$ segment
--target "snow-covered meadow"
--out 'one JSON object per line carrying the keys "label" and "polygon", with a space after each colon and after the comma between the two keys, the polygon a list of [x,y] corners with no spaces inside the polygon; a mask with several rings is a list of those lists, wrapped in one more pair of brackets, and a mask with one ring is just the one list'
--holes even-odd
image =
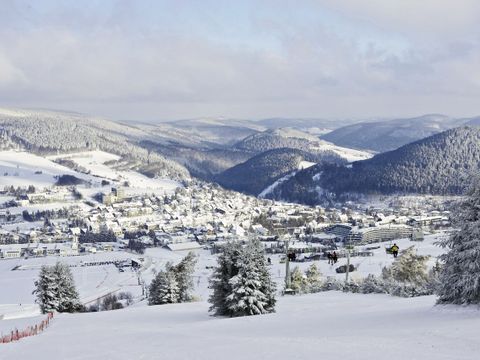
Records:
{"label": "snow-covered meadow", "polygon": [[6,186],[25,187],[32,185],[40,189],[51,186],[56,182],[55,176],[64,175],[73,175],[87,181],[92,179],[92,177],[84,174],[80,174],[64,166],[57,164],[49,159],[27,152],[10,150],[8,151],[0,151],[0,189]]}
{"label": "snow-covered meadow", "polygon": [[49,156],[48,158],[53,160],[61,158],[70,160],[87,171],[93,176],[97,178],[121,183],[128,182],[129,187],[125,188],[126,195],[132,195],[146,193],[158,192],[168,194],[172,192],[181,185],[177,182],[169,179],[164,179],[150,178],[135,171],[119,170],[108,164],[121,160],[120,156],[102,151],[98,150],[70,154]]}
{"label": "snow-covered meadow", "polygon": [[477,337],[480,326],[480,312],[473,308],[459,308],[447,306],[434,306],[435,298],[431,296],[405,299],[382,295],[367,295],[327,292],[318,294],[279,298],[276,314],[239,318],[216,318],[209,315],[207,302],[155,306],[147,307],[142,304],[121,310],[96,313],[58,315],[49,329],[39,336],[24,339],[19,342],[0,346],[0,359],[74,359],[78,360],[95,359],[170,359],[218,360],[223,359],[320,359],[343,358],[363,360],[387,359],[458,360],[477,360],[480,347]]}

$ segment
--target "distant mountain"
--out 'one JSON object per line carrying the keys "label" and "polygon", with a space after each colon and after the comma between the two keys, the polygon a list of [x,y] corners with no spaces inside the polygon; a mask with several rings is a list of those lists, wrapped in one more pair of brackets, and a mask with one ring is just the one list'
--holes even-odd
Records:
{"label": "distant mountain", "polygon": [[257,123],[269,129],[288,128],[292,128],[313,134],[320,135],[341,127],[357,122],[359,120],[345,119],[341,120],[333,119],[309,118],[270,118],[259,120]]}
{"label": "distant mountain", "polygon": [[215,176],[214,180],[224,187],[230,189],[250,194],[257,195],[274,182],[292,172],[315,164],[320,162],[345,163],[346,161],[336,154],[330,151],[316,154],[309,153],[301,150],[288,148],[281,148],[266,151],[258,155]]}
{"label": "distant mountain", "polygon": [[267,129],[266,127],[253,121],[248,120],[228,119],[220,119],[198,118],[200,119],[181,120],[164,123],[157,125],[165,132],[167,125],[170,129],[174,129],[183,133],[193,135],[193,137],[202,139],[204,143],[212,143],[225,145],[232,144],[250,135]]}
{"label": "distant mountain", "polygon": [[0,109],[0,148],[4,149],[13,148],[23,148],[33,153],[43,155],[61,153],[69,153],[87,150],[99,149],[122,156],[123,166],[131,168],[152,176],[167,177],[180,180],[188,179],[190,177],[188,172],[183,166],[156,153],[152,153],[139,144],[148,139],[154,141],[156,136],[135,127],[118,123],[101,118],[75,113],[41,110]]}
{"label": "distant mountain", "polygon": [[251,194],[258,195],[264,190],[279,179],[299,169],[299,165],[303,162],[324,163],[324,162],[342,164],[357,160],[366,159],[372,156],[371,153],[339,147],[320,139],[314,135],[290,128],[281,128],[279,129],[271,129],[251,135],[236,143],[230,150],[243,154],[250,154],[250,158],[246,161],[238,164],[212,177],[214,181],[227,188]]}
{"label": "distant mountain", "polygon": [[282,128],[278,129],[273,129],[257,133],[250,136],[235,144],[233,148],[237,150],[247,151],[258,154],[264,151],[281,148],[288,148],[301,150],[312,154],[321,153],[327,151],[331,151],[335,153],[349,161],[361,160],[371,157],[371,153],[340,147],[320,139],[314,135],[290,128]]}
{"label": "distant mountain", "polygon": [[377,155],[370,159],[343,166],[326,164],[314,166],[299,172],[276,188],[270,195],[270,197],[292,201],[297,201],[312,204],[317,203],[330,196],[338,197],[348,193],[373,194],[413,193],[446,195],[457,194],[462,194],[480,170],[480,127],[460,127],[443,132],[401,147],[396,150]]}
{"label": "distant mountain", "polygon": [[442,115],[433,114],[412,118],[358,123],[339,128],[329,133],[322,135],[322,139],[329,141],[337,145],[357,149],[371,150],[378,152],[390,151],[412,142],[432,135],[464,124],[469,125],[468,121],[474,121],[474,119],[458,119],[452,118]]}

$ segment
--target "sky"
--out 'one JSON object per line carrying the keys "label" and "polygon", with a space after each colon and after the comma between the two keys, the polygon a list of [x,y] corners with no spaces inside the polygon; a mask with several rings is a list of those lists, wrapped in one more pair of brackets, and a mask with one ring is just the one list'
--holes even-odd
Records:
{"label": "sky", "polygon": [[255,119],[273,117],[334,118],[406,117],[430,113],[441,113],[453,116],[480,115],[480,0],[299,0],[293,1],[271,0],[242,1],[176,0],[62,0],[0,0],[0,106],[26,107],[70,110],[122,120],[154,121],[203,117],[217,117]]}

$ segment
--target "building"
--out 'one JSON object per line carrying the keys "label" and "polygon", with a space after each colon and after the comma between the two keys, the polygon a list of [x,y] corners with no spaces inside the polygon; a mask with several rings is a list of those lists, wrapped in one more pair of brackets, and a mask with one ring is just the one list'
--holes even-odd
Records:
{"label": "building", "polygon": [[327,234],[335,235],[335,236],[343,239],[350,235],[351,231],[352,232],[353,228],[351,225],[343,224],[336,224],[326,228],[324,231]]}
{"label": "building", "polygon": [[353,229],[350,233],[346,238],[347,241],[354,243],[363,243],[365,244],[385,241],[389,241],[397,239],[406,238],[412,238],[413,232],[413,227],[405,225],[387,225],[383,226],[368,227],[359,229]]}

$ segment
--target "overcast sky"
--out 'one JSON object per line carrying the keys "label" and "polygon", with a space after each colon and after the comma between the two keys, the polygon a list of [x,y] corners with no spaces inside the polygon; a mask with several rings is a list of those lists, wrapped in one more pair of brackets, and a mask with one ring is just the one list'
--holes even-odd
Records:
{"label": "overcast sky", "polygon": [[0,105],[65,109],[106,116],[114,119],[153,120],[216,116],[239,118],[294,117],[352,118],[412,116],[427,113],[443,113],[455,116],[480,115],[480,0],[390,0],[234,1],[88,0],[36,0],[26,1],[0,0]]}

